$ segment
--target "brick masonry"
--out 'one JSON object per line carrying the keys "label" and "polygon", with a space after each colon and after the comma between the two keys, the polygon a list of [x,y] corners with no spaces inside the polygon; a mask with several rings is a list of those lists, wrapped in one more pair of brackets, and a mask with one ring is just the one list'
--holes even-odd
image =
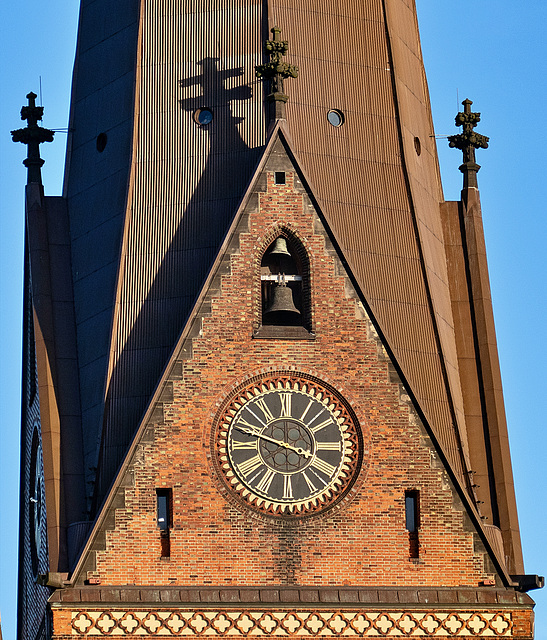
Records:
{"label": "brick masonry", "polygon": [[[263,586],[298,585],[308,586],[477,587],[485,581],[500,581],[418,416],[355,292],[329,237],[283,146],[278,142],[258,179],[228,242],[188,333],[184,334],[164,381],[159,402],[127,464],[123,480],[115,491],[74,580],[77,586],[91,580],[100,583],[102,590],[109,585]],[[214,427],[217,414],[233,390],[254,375],[280,371],[311,374],[335,388],[351,406],[360,425],[363,443],[362,462],[353,488],[336,506],[310,518],[274,518],[254,510],[230,493],[214,465]],[[260,325],[260,262],[266,249],[279,232],[292,236],[306,252],[310,263],[309,277],[312,339],[253,338]],[[161,537],[156,521],[156,489],[173,489],[173,526],[170,532],[170,556],[161,558]],[[419,558],[409,558],[409,534],[405,527],[405,490],[420,490]],[[56,611],[58,624],[73,625],[65,609]],[[286,185],[274,184],[274,171],[286,171]]]}

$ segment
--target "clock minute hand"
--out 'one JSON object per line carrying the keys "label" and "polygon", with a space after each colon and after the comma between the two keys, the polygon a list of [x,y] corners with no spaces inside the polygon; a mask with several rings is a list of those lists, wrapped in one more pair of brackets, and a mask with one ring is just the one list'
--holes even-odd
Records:
{"label": "clock minute hand", "polygon": [[306,457],[310,457],[312,455],[310,451],[307,451],[299,447],[295,447],[283,441],[278,440],[254,430],[250,428],[243,427],[239,425],[235,425],[235,428],[242,432],[273,443],[284,447],[294,451],[297,453]]}

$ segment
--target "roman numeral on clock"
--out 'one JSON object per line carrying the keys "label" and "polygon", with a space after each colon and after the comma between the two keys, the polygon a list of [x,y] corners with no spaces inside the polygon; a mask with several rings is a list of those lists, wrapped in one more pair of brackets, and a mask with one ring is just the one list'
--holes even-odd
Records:
{"label": "roman numeral on clock", "polygon": [[312,432],[315,433],[320,430],[334,423],[331,417],[330,417],[325,420],[317,425],[312,427],[309,427]]}
{"label": "roman numeral on clock", "polygon": [[312,467],[320,471],[326,475],[330,477],[335,473],[336,467],[318,457],[316,457],[311,464]]}
{"label": "roman numeral on clock", "polygon": [[264,475],[259,482],[256,487],[257,490],[262,492],[267,493],[269,489],[276,474],[275,470],[267,469]]}
{"label": "roman numeral on clock", "polygon": [[302,476],[303,476],[308,487],[311,493],[317,491],[317,487],[315,486],[311,480],[306,474],[305,472],[302,472]]}
{"label": "roman numeral on clock", "polygon": [[[274,420],[274,416],[266,403],[264,398],[259,398],[258,400],[257,398],[255,405],[259,407],[263,413],[268,423]],[[252,414],[255,415],[257,418],[256,414]]]}
{"label": "roman numeral on clock", "polygon": [[340,441],[334,442],[319,442],[318,440],[317,445],[317,450],[319,451],[323,450],[324,451],[339,451],[339,453],[342,449],[342,444]]}
{"label": "roman numeral on clock", "polygon": [[304,419],[308,412],[311,406],[312,406],[313,400],[310,399],[305,409],[300,418],[301,421],[304,422]]}
{"label": "roman numeral on clock", "polygon": [[291,405],[292,395],[289,393],[281,393],[279,396],[281,404],[281,408],[280,417],[291,417]]}
{"label": "roman numeral on clock", "polygon": [[260,432],[258,427],[248,422],[244,419],[244,418],[240,417],[237,419],[237,423],[235,426],[237,429],[237,426],[241,424],[242,425],[258,433]]}
{"label": "roman numeral on clock", "polygon": [[257,440],[250,442],[246,442],[235,440],[231,440],[231,446],[232,450],[256,450],[258,442]]}
{"label": "roman numeral on clock", "polygon": [[244,477],[246,478],[254,471],[260,466],[262,465],[262,461],[258,455],[252,457],[238,464],[237,463],[237,468]]}
{"label": "roman numeral on clock", "polygon": [[292,499],[293,497],[292,483],[291,476],[286,475],[285,477],[284,475],[284,481],[283,498],[286,499]]}

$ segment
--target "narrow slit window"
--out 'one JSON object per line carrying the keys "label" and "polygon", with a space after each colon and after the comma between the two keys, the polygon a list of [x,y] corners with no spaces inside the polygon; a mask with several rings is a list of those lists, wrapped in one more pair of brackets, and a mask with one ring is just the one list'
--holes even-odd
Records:
{"label": "narrow slit window", "polygon": [[410,558],[419,558],[419,528],[420,524],[419,517],[419,491],[415,490],[405,491],[405,522],[406,528],[409,534],[409,554]]}
{"label": "narrow slit window", "polygon": [[157,520],[159,528],[163,531],[167,530],[172,527],[171,506],[171,489],[157,489]]}
{"label": "narrow slit window", "polygon": [[171,489],[156,489],[157,503],[157,523],[160,530],[161,556],[163,558],[170,558],[170,530],[172,527],[172,493]]}

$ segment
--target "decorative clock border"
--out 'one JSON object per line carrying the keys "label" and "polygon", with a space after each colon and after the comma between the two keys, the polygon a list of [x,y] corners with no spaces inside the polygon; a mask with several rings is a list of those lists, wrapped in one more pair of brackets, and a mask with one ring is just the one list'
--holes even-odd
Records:
{"label": "decorative clock border", "polygon": [[[363,429],[355,411],[343,393],[328,382],[311,373],[295,369],[284,369],[282,370],[268,370],[247,378],[242,382],[232,385],[217,404],[219,408],[214,419],[210,438],[212,464],[222,489],[222,493],[232,502],[245,507],[249,512],[282,522],[291,522],[323,514],[337,506],[350,495],[365,464],[366,450],[364,444]],[[222,428],[225,416],[232,406],[237,403],[237,398],[255,387],[274,385],[280,389],[291,389],[302,382],[306,383],[316,391],[320,389],[328,394],[354,433],[355,447],[358,453],[350,470],[348,481],[341,491],[332,499],[325,502],[319,502],[312,507],[295,513],[286,514],[260,504],[255,504],[234,492],[219,460],[219,430]]]}
{"label": "decorative clock border", "polygon": [[513,622],[513,612],[492,610],[442,611],[412,610],[408,611],[304,610],[266,611],[250,609],[198,610],[184,609],[170,610],[159,609],[155,610],[108,610],[72,611],[71,634],[81,636],[109,636],[132,635],[225,637],[269,636],[337,637],[344,636],[377,637],[493,637],[505,638],[522,637]]}

